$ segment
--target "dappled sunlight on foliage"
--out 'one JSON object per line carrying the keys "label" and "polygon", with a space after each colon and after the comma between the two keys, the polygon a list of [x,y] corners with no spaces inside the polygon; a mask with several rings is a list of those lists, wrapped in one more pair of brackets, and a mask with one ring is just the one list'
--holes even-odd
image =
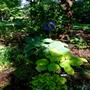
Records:
{"label": "dappled sunlight on foliage", "polygon": [[[90,17],[89,13],[90,9],[90,1],[88,0],[34,0],[4,0],[0,0],[0,86],[0,90],[88,90],[90,89],[89,85],[90,81],[90,49]],[[4,86],[4,82],[8,82],[7,85]],[[1,87],[1,86],[2,81],[3,83],[3,87]]]}

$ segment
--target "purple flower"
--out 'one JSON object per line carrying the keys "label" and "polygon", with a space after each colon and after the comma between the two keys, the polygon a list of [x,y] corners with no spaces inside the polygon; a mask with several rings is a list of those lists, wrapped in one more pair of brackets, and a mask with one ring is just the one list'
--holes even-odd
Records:
{"label": "purple flower", "polygon": [[54,30],[56,25],[55,26],[55,21],[50,21],[46,23],[43,25],[43,30],[47,32],[52,31],[50,30]]}

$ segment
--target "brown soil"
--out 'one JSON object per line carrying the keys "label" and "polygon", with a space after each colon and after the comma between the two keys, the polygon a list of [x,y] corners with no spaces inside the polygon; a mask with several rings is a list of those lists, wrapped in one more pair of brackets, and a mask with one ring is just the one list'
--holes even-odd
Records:
{"label": "brown soil", "polygon": [[10,78],[11,80],[11,75],[14,70],[15,69],[10,68],[1,72],[0,73],[0,90],[2,90],[2,88],[9,84]]}

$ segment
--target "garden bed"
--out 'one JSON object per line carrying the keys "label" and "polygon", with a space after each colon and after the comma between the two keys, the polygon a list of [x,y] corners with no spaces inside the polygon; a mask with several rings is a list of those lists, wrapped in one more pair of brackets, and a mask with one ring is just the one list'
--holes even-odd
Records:
{"label": "garden bed", "polygon": [[[81,30],[76,32],[74,32],[76,36],[82,37],[83,39],[87,40],[88,46],[86,48],[83,48],[81,49],[81,48],[77,48],[75,44],[72,44],[72,43],[68,43],[70,49],[72,54],[76,55],[75,55],[83,58],[86,58],[87,60],[90,61],[90,46],[89,45],[90,45],[90,42],[89,39],[90,39],[90,33],[88,33],[84,31],[81,31]],[[4,87],[7,86],[9,84],[9,81],[11,77],[11,74],[13,74],[13,70],[15,70],[15,69],[11,69],[10,67],[9,69],[5,70],[0,73],[0,89],[3,90],[2,87]],[[90,63],[89,62],[84,65],[85,67],[89,67],[90,68]],[[90,76],[87,77],[83,76],[84,77],[83,80],[90,80],[89,78],[90,78]],[[81,77],[77,75],[75,76],[75,80],[77,79],[78,80],[78,79],[81,79]],[[5,40],[3,40],[3,43],[5,43]],[[15,43],[19,41],[15,40]],[[13,41],[9,41],[14,43]],[[80,77],[80,78],[76,78],[76,77]],[[77,84],[76,82],[75,84]],[[68,41],[65,41],[68,42]],[[18,69],[18,67],[17,68]],[[70,41],[69,41],[70,42]],[[15,45],[15,44],[14,44]],[[77,81],[76,81],[77,82]]]}

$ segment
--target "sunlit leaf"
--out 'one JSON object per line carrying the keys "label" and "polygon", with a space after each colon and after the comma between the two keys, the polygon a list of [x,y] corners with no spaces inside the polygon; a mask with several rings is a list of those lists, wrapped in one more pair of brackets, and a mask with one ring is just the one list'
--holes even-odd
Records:
{"label": "sunlit leaf", "polygon": [[65,72],[71,75],[74,75],[74,70],[70,65],[70,64],[66,62],[62,62],[61,64],[60,62],[60,66],[65,70]]}
{"label": "sunlit leaf", "polygon": [[39,65],[48,65],[49,63],[47,59],[40,59],[36,61],[36,64]]}
{"label": "sunlit leaf", "polygon": [[41,60],[37,60],[36,65],[37,63],[36,69],[39,73],[40,72],[42,71],[47,70],[47,66],[49,63],[47,59],[39,59]]}
{"label": "sunlit leaf", "polygon": [[83,58],[80,58],[75,56],[71,56],[71,57],[70,61],[71,65],[75,66],[79,66],[86,62],[87,62],[87,60]]}

